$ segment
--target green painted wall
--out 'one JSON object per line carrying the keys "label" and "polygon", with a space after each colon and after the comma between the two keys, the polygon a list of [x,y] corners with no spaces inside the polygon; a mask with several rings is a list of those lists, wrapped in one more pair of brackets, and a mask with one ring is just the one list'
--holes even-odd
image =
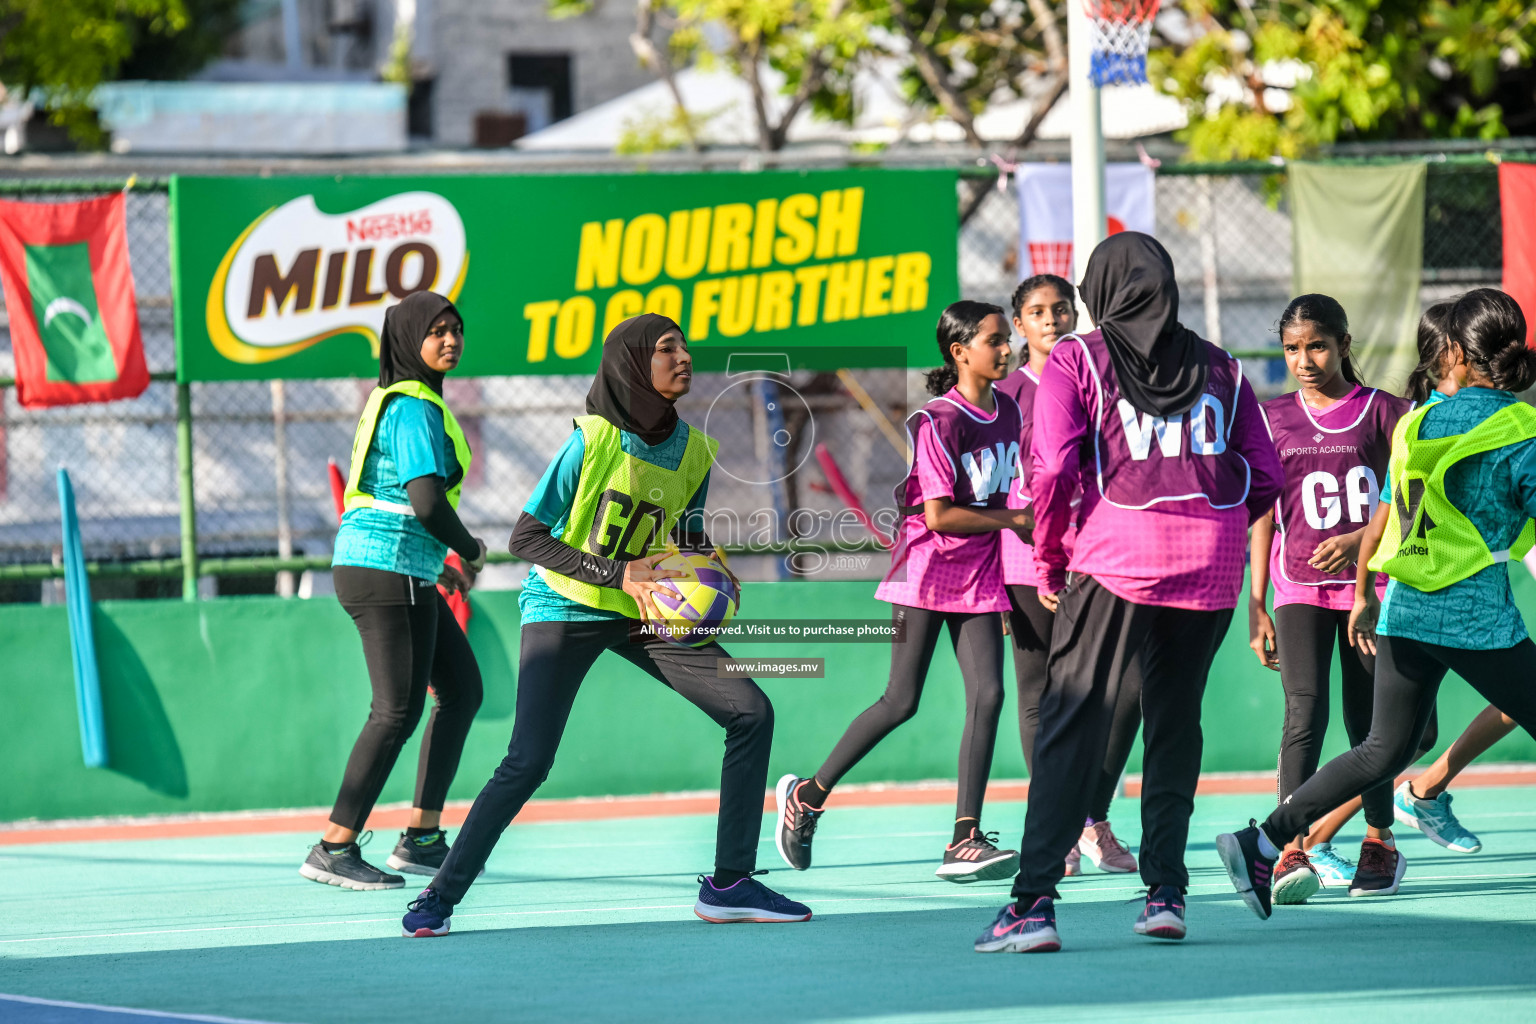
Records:
{"label": "green painted wall", "polygon": [[[65,611],[62,607],[0,606],[0,716],[7,726],[0,750],[0,820],[313,806],[331,803],[350,747],[367,714],[369,691],[360,645],[350,620],[333,600],[257,599],[102,602],[95,620],[111,757],[110,769],[84,769],[80,755]],[[554,797],[715,788],[723,735],[702,713],[616,656],[604,656],[587,679],[570,722],[561,754],[540,796]],[[889,655],[881,644],[739,645],[739,655],[826,657],[827,678],[760,681],[776,705],[777,725],[770,781],[785,770],[806,774],[816,768],[851,719],[883,690]],[[1264,770],[1274,765],[1283,702],[1277,675],[1257,668],[1240,615],[1215,662],[1204,710],[1206,771]],[[470,636],[485,675],[486,701],[471,733],[452,798],[473,798],[505,750],[514,710],[519,621],[515,592],[476,594]],[[942,643],[917,717],[895,733],[847,778],[849,782],[954,778],[963,704],[957,666]],[[871,583],[792,582],[751,584],[744,611],[753,618],[887,618],[889,607],[873,599]],[[1468,686],[1452,679],[1441,692],[1442,745],[1452,739],[1483,704]],[[994,765],[995,778],[1025,775],[1011,694]],[[381,799],[405,801],[412,795],[417,744],[404,751]],[[1522,731],[1494,748],[1490,760],[1536,760],[1536,743]],[[1515,592],[1528,616],[1536,609],[1536,582],[1517,571]],[[1344,748],[1335,708],[1328,752]]]}

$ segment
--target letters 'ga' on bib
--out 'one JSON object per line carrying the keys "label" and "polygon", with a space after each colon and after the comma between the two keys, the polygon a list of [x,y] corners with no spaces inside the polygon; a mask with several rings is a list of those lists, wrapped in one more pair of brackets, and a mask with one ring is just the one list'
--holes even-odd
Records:
{"label": "letters 'ga' on bib", "polygon": [[1472,521],[1452,504],[1445,492],[1445,476],[1450,467],[1467,457],[1536,438],[1536,409],[1519,402],[1500,410],[1467,433],[1436,439],[1421,439],[1419,432],[1424,416],[1434,406],[1423,406],[1403,418],[1394,431],[1390,469],[1393,493],[1383,540],[1367,567],[1422,591],[1438,591],[1498,562],[1524,557],[1536,539],[1536,524],[1528,520],[1515,542],[1508,551],[1492,552]]}
{"label": "letters 'ga' on bib", "polygon": [[406,515],[414,514],[410,507],[390,502],[381,502],[360,489],[361,476],[385,401],[391,395],[398,394],[427,401],[439,408],[443,416],[445,432],[452,443],[459,466],[458,474],[448,481],[446,496],[451,506],[457,510],[464,477],[468,471],[472,456],[468,442],[456,419],[440,395],[420,381],[408,380],[399,382],[386,388],[375,387],[367,399],[355,433],[348,478],[344,495],[344,511],[350,511],[357,508],[374,508]]}
{"label": "letters 'ga' on bib", "polygon": [[[622,447],[620,430],[599,415],[584,415],[573,421],[583,435],[584,455],[576,493],[561,540],[584,552],[628,562],[663,549],[674,524],[709,472],[719,443],[690,426],[685,451],[676,470],[670,470],[629,455]],[[591,585],[541,567],[537,571],[556,593],[586,606],[621,613],[636,620],[641,616],[635,600],[618,588]]]}

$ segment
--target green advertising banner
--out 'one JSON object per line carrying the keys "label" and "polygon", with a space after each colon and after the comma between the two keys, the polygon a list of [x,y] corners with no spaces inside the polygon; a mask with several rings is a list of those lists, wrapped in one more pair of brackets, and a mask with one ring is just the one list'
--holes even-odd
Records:
{"label": "green advertising banner", "polygon": [[904,350],[911,366],[935,364],[934,325],[943,307],[958,298],[955,172],[870,169],[796,172],[474,177],[175,177],[171,186],[178,378],[185,381],[374,376],[385,308],[411,292],[428,289],[452,296],[466,320],[465,375],[593,373],[608,329],[629,316],[648,311],[669,315],[683,327],[702,369],[712,368],[730,351],[792,351],[800,368],[887,365]]}

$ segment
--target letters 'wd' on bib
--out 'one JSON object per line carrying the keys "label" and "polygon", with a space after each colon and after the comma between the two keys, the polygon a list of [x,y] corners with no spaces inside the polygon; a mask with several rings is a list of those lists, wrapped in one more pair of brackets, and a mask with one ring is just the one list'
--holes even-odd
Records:
{"label": "letters 'wd' on bib", "polygon": [[374,388],[365,404],[354,438],[349,471],[344,497],[344,511],[367,507],[403,515],[414,515],[413,509],[408,505],[378,500],[361,490],[360,483],[363,469],[386,399],[397,394],[428,401],[440,409],[443,416],[445,432],[452,443],[459,466],[459,474],[448,482],[446,496],[451,506],[457,510],[464,478],[470,465],[472,454],[465,436],[456,419],[440,395],[423,383],[408,379],[384,388]]}
{"label": "letters 'wd' on bib", "polygon": [[1206,388],[1188,412],[1163,418],[1140,411],[1122,396],[1105,344],[1096,331],[1088,337],[1065,335],[1057,345],[1076,343],[1082,347],[1098,393],[1095,409],[1089,410],[1093,421],[1094,483],[1103,499],[1123,509],[1142,510],[1164,502],[1202,501],[1217,510],[1241,506],[1247,501],[1252,468],[1230,443],[1242,380],[1241,364],[1225,352],[1205,342],[1210,369]]}
{"label": "letters 'wd' on bib", "polygon": [[[710,471],[719,443],[691,426],[685,450],[676,470],[669,470],[630,455],[623,450],[620,430],[599,415],[584,415],[573,421],[583,435],[584,455],[576,493],[561,540],[583,552],[628,562],[663,549],[677,520]],[[537,571],[556,593],[586,606],[620,613],[637,620],[641,615],[634,599],[619,589],[584,583],[540,567]]]}
{"label": "letters 'wd' on bib", "polygon": [[1390,469],[1393,493],[1383,540],[1368,567],[1421,591],[1436,591],[1464,579],[1489,566],[1528,553],[1536,539],[1536,524],[1528,520],[1511,549],[1492,553],[1475,525],[1451,502],[1445,492],[1445,474],[1454,465],[1467,457],[1536,438],[1536,409],[1519,402],[1498,411],[1469,432],[1437,439],[1421,439],[1419,432],[1424,416],[1434,406],[1424,406],[1402,418],[1394,432]]}

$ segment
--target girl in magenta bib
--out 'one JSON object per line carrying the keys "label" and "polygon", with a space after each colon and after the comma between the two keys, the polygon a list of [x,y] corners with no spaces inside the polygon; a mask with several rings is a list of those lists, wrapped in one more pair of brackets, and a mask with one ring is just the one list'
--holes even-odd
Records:
{"label": "girl in magenta bib", "polygon": [[[1238,361],[1178,323],[1179,292],[1168,252],[1149,235],[1124,231],[1099,244],[1089,259],[1081,290],[1087,310],[1100,329],[1059,341],[1041,374],[1033,412],[1031,493],[1040,600],[1056,611],[1035,751],[1035,766],[1013,898],[973,942],[977,952],[1042,952],[1060,949],[1053,904],[1064,869],[1061,852],[1079,835],[1102,770],[1115,709],[1131,661],[1140,663],[1144,741],[1140,873],[1148,891],[1135,933],[1182,939],[1188,871],[1183,860],[1202,751],[1201,702],[1209,667],[1240,596],[1249,524],[1265,512],[1281,491],[1281,470]],[[1075,518],[1079,530],[1069,553],[1063,539]]]}
{"label": "girl in magenta bib", "polygon": [[[1027,768],[1032,777],[1039,704],[1046,685],[1046,661],[1055,614],[1038,599],[1036,586],[1038,578],[1033,545],[1012,530],[1000,533],[1004,580],[1010,601],[1009,630],[1013,646],[1021,740]],[[1027,453],[1031,444],[1034,399],[1046,361],[1058,341],[1076,330],[1075,290],[1068,280],[1044,273],[1024,280],[1012,295],[1013,327],[1026,344],[1021,365],[995,387],[1019,403],[1023,424],[1019,451]],[[1139,681],[1133,667],[1117,703],[1104,766],[1082,832],[1066,853],[1066,875],[1080,875],[1083,855],[1102,870],[1115,873],[1135,872],[1136,858],[1115,835],[1109,823],[1109,810],[1141,722]],[[1009,494],[1009,507],[1028,508],[1031,460],[1021,459],[1021,472]],[[1071,528],[1062,541],[1070,551]]]}
{"label": "girl in magenta bib", "polygon": [[[1285,473],[1285,488],[1272,513],[1255,523],[1251,548],[1250,644],[1265,667],[1279,671],[1285,696],[1285,713],[1277,772],[1278,798],[1283,801],[1317,770],[1329,714],[1328,683],[1334,648],[1339,652],[1344,722],[1351,744],[1360,743],[1369,731],[1373,697],[1374,658],[1350,645],[1347,628],[1361,537],[1375,512],[1386,473],[1393,427],[1410,406],[1408,401],[1362,384],[1350,358],[1351,339],[1345,310],[1330,296],[1309,293],[1292,300],[1278,321],[1284,358],[1300,389],[1263,403],[1264,417]],[[1332,852],[1331,838],[1358,808],[1352,801],[1317,825],[1313,839],[1319,866],[1314,867],[1299,835],[1286,848],[1273,877],[1275,903],[1302,903],[1323,884],[1353,884],[1353,866]],[[1393,818],[1391,786],[1385,784],[1362,794],[1370,842],[1388,837]],[[1273,619],[1264,606],[1271,581],[1275,591]]]}
{"label": "girl in magenta bib", "polygon": [[892,604],[898,639],[892,644],[892,666],[885,694],[852,723],[821,768],[809,779],[786,774],[775,787],[779,810],[778,849],[785,862],[799,871],[810,867],[812,838],[830,789],[892,730],[914,716],[941,629],[948,629],[965,685],[966,719],[961,742],[957,812],[953,837],[935,874],[952,881],[965,882],[1006,877],[1016,869],[1017,853],[998,849],[980,827],[980,816],[1002,704],[1003,616],[1010,608],[1002,580],[999,533],[1029,527],[1028,511],[1009,508],[1008,495],[1017,476],[1023,425],[1018,403],[992,386],[1007,374],[1010,334],[1002,308],[963,300],[947,307],[936,330],[943,366],[927,374],[927,388],[936,398],[906,420],[911,465],[895,496],[902,518],[890,569],[875,596]]}

